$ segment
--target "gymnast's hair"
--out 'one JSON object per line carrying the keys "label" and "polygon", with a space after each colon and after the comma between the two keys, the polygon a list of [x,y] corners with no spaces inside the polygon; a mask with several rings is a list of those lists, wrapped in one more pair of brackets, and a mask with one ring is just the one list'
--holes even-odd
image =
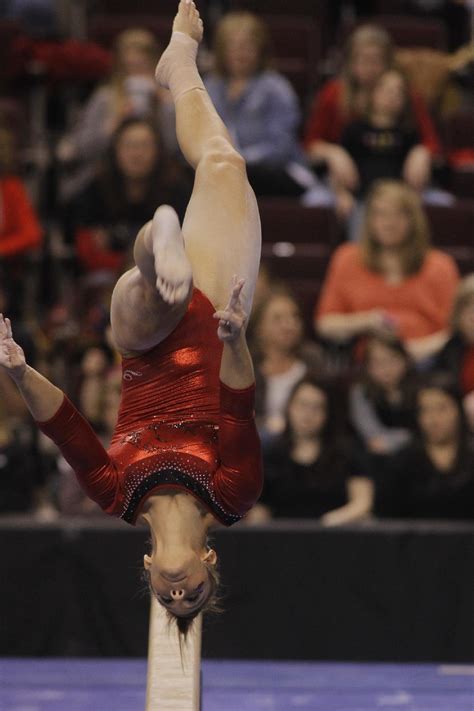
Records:
{"label": "gymnast's hair", "polygon": [[[170,624],[176,623],[177,628],[180,636],[180,647],[182,638],[185,641],[192,627],[193,621],[200,613],[205,614],[219,614],[223,611],[220,602],[218,592],[220,581],[220,576],[216,566],[205,563],[206,568],[208,572],[211,590],[209,595],[201,607],[186,616],[179,616],[166,609],[167,616]],[[151,583],[151,575],[149,570],[143,570],[143,578],[152,594],[158,601],[161,606],[161,604]]]}

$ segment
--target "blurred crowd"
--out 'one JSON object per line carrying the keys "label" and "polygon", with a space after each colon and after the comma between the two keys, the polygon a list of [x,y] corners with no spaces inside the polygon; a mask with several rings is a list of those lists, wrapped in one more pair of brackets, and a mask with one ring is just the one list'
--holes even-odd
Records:
{"label": "blurred crowd", "polygon": [[[444,32],[445,47],[398,47],[375,3],[334,2],[324,16],[322,53],[306,83],[295,82],[288,56],[282,59],[281,46],[295,44],[291,22],[283,42],[265,12],[258,15],[236,2],[207,2],[207,35],[199,60],[209,94],[247,164],[248,176],[260,202],[293,201],[300,211],[321,209],[334,215],[340,234],[320,283],[315,280],[310,312],[293,288],[299,277],[282,278],[264,257],[248,329],[257,382],[256,414],[263,445],[266,481],[262,499],[246,519],[254,524],[274,517],[319,519],[325,526],[372,518],[474,519],[474,275],[465,272],[450,252],[433,247],[426,206],[454,207],[474,200],[474,42],[469,36],[469,2],[407,2],[403,4],[406,26],[428,19]],[[113,432],[120,397],[121,369],[109,326],[110,297],[117,278],[130,266],[135,235],[160,203],[171,204],[183,219],[194,178],[180,153],[175,134],[173,105],[168,94],[154,83],[154,69],[162,47],[149,25],[111,23],[101,43],[93,36],[76,37],[49,0],[0,0],[0,311],[11,317],[15,336],[30,363],[69,395],[107,446]],[[62,515],[98,515],[101,511],[78,489],[73,473],[49,441],[39,434],[13,384],[0,371],[0,514],[30,512],[43,521]],[[299,228],[297,221],[285,238],[288,257]],[[463,264],[474,264],[473,234]],[[326,236],[314,233],[314,242],[323,243]]]}

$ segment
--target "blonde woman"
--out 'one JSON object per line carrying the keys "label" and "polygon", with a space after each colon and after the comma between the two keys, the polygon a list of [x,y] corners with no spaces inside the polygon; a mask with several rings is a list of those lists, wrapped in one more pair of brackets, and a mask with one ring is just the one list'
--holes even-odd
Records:
{"label": "blonde woman", "polygon": [[[309,159],[315,162],[322,161],[327,163],[332,178],[351,192],[358,190],[358,173],[354,162],[345,148],[339,145],[343,130],[348,123],[365,115],[367,111],[372,90],[383,73],[393,65],[394,57],[394,48],[391,38],[383,28],[373,25],[365,25],[358,28],[349,39],[343,68],[340,76],[328,81],[317,94],[305,131],[305,143]],[[410,91],[410,100],[415,120],[415,125],[421,137],[422,144],[433,154],[439,153],[440,145],[433,123],[423,102],[420,97]]]}
{"label": "blonde woman", "polygon": [[160,54],[160,48],[153,34],[146,29],[129,29],[118,35],[114,47],[113,69],[109,81],[100,86],[94,91],[81,112],[74,129],[60,141],[57,153],[59,160],[63,163],[79,162],[80,167],[71,178],[63,181],[63,197],[67,198],[85,185],[92,176],[97,159],[104,155],[117,128],[127,118],[148,118],[154,121],[163,137],[164,146],[170,154],[177,151],[173,104],[168,100],[167,93],[157,86],[154,80],[154,70]]}
{"label": "blonde woman", "polygon": [[389,331],[404,340],[411,355],[417,360],[426,359],[440,349],[447,340],[449,319],[459,277],[455,262],[449,255],[430,247],[428,225],[417,194],[405,184],[395,181],[379,181],[369,194],[359,243],[345,244],[338,248],[332,258],[315,315],[315,326],[320,335],[331,340],[340,341],[350,340],[373,330]]}
{"label": "blonde woman", "polygon": [[269,31],[263,20],[249,12],[234,12],[223,17],[216,28],[214,45],[215,61],[215,72],[206,78],[205,84],[217,111],[227,126],[239,150],[246,161],[249,180],[257,194],[284,194],[298,196],[316,185],[316,180],[306,165],[306,161],[298,140],[298,131],[301,115],[298,99],[289,81],[271,68],[271,51]]}

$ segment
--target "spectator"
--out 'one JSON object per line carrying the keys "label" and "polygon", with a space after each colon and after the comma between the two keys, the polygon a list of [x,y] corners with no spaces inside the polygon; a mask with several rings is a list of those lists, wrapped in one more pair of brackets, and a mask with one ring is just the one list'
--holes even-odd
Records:
{"label": "spectator", "polygon": [[[115,426],[120,400],[122,374],[120,365],[113,367],[110,362],[113,355],[112,350],[104,344],[99,344],[86,349],[82,362],[82,382],[79,395],[79,400],[81,404],[89,414],[88,419],[92,420],[93,426],[104,446],[108,446]],[[83,492],[73,471],[61,455],[58,455],[56,465],[59,473],[57,491],[57,501],[59,512],[63,515],[97,516],[102,514],[101,508]]]}
{"label": "spectator", "polygon": [[459,387],[465,397],[474,391],[474,273],[462,279],[457,290],[451,317],[452,333],[451,337],[436,357],[434,365],[435,370],[445,371],[458,380]]}
{"label": "spectator", "polygon": [[42,244],[42,231],[37,216],[28,196],[22,180],[16,176],[14,171],[15,155],[13,136],[9,130],[0,127],[0,262],[5,280],[5,284],[11,309],[10,314],[14,316],[21,315],[25,290],[26,258],[27,254]]}
{"label": "spectator", "polygon": [[179,176],[179,172],[168,158],[164,150],[161,136],[153,123],[145,119],[129,118],[118,127],[98,175],[70,205],[66,212],[66,230],[75,236],[79,259],[87,270],[117,270],[121,268],[140,227],[152,218],[157,205],[165,203],[172,205],[183,219],[190,190],[186,181]]}
{"label": "spectator", "polygon": [[[305,142],[309,158],[314,162],[323,161],[327,163],[331,177],[348,190],[352,191],[357,189],[357,169],[346,149],[339,145],[344,127],[353,120],[364,116],[367,111],[371,92],[375,84],[382,74],[393,65],[394,48],[389,35],[383,28],[367,25],[358,28],[352,35],[348,43],[344,66],[340,77],[328,81],[317,95],[306,127]],[[441,151],[439,141],[425,105],[417,95],[410,93],[410,99],[415,118],[415,125],[421,137],[421,141],[431,154],[437,154]]]}
{"label": "spectator", "polygon": [[379,455],[386,455],[396,451],[407,443],[411,436],[410,429],[413,423],[413,409],[414,381],[410,358],[402,342],[391,335],[373,335],[366,340],[365,359],[361,377],[350,389],[350,412],[352,425],[369,453]]}
{"label": "spectator", "polygon": [[215,73],[205,79],[206,87],[218,112],[230,131],[238,149],[246,160],[249,179],[257,195],[278,194],[300,196],[318,183],[307,167],[303,153],[299,146],[297,135],[301,117],[297,96],[287,79],[270,69],[270,41],[268,29],[261,19],[248,12],[229,13],[222,18],[217,27],[215,37]]}
{"label": "spectator", "polygon": [[330,263],[315,316],[315,328],[325,338],[336,341],[348,341],[374,330],[392,332],[405,342],[411,356],[417,361],[425,361],[440,349],[448,338],[447,329],[453,301],[458,282],[458,271],[454,261],[449,255],[430,247],[428,226],[418,196],[406,185],[393,181],[379,181],[369,195],[359,244],[343,244],[335,252]]}
{"label": "spectator", "polygon": [[460,394],[454,380],[445,374],[432,374],[420,388],[417,395],[417,435],[415,440],[386,463],[385,469],[380,469],[377,490],[377,512],[383,516],[413,518],[454,519],[474,519],[474,445],[468,432]]}
{"label": "spectator", "polygon": [[341,143],[354,162],[357,172],[357,187],[353,192],[349,191],[342,185],[338,186],[338,203],[344,216],[351,212],[354,202],[353,194],[360,199],[364,199],[373,183],[379,179],[404,179],[413,189],[420,191],[427,185],[431,170],[431,157],[429,151],[421,144],[419,133],[415,126],[413,113],[409,99],[408,84],[402,73],[394,68],[384,72],[376,82],[370,96],[367,116],[349,123],[342,132]]}
{"label": "spectator", "polygon": [[163,136],[164,145],[169,153],[176,153],[177,147],[175,128],[174,110],[163,91],[157,87],[154,77],[154,73],[160,50],[153,34],[146,30],[136,29],[123,31],[116,39],[114,50],[114,67],[109,81],[95,90],[83,109],[73,130],[59,142],[57,154],[59,159],[63,164],[78,165],[77,171],[62,176],[61,191],[63,200],[68,200],[82,188],[94,174],[96,161],[105,154],[115,132],[126,118],[150,118]]}
{"label": "spectator", "polygon": [[299,305],[290,292],[282,289],[273,291],[254,313],[253,328],[253,342],[251,346],[253,352],[256,375],[256,408],[257,420],[262,437],[281,433],[285,424],[285,410],[290,393],[295,384],[309,371],[321,371],[323,363],[321,349],[315,344],[304,340],[304,325]]}
{"label": "spectator", "polygon": [[352,461],[351,449],[346,441],[342,439],[336,425],[337,419],[334,412],[334,401],[327,387],[316,380],[305,378],[294,387],[287,406],[287,422],[285,431],[267,452],[265,459],[266,482],[262,503],[267,506],[275,517],[299,517],[319,519],[325,525],[339,525],[363,518],[371,512],[373,493],[371,482]]}

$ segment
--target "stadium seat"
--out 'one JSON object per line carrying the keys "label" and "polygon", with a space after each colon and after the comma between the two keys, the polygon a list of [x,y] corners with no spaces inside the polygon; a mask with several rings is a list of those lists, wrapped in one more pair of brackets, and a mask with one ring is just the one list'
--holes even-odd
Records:
{"label": "stadium seat", "polygon": [[285,242],[323,245],[332,251],[341,239],[341,231],[333,209],[317,207],[311,208],[302,207],[296,200],[286,199],[274,199],[268,198],[259,200],[259,204],[262,227],[262,237],[264,242],[274,243]]}
{"label": "stadium seat", "polygon": [[[447,47],[447,34],[446,29],[442,21],[435,18],[430,19],[422,18],[416,18],[406,15],[394,15],[382,14],[373,17],[364,19],[364,24],[368,21],[383,27],[388,31],[396,45],[400,47],[427,47],[444,51]],[[341,32],[342,36],[341,39],[344,43],[347,38],[355,28],[354,22],[346,22],[343,26]]]}
{"label": "stadium seat", "polygon": [[[160,16],[173,17],[176,13],[178,0],[159,0],[159,3],[154,0],[142,0],[138,3],[131,3],[126,0],[97,0],[94,4],[94,11],[98,13],[111,15],[118,14],[134,14],[138,11],[139,13]],[[202,13],[206,11],[207,0],[199,0],[199,8]]]}
{"label": "stadium seat", "polygon": [[434,246],[442,249],[448,253],[455,259],[462,274],[474,272],[474,241],[473,237],[474,227],[474,200],[459,200],[452,207],[432,206],[427,206],[426,211],[431,230],[432,242]]}
{"label": "stadium seat", "polygon": [[89,33],[90,39],[107,47],[111,46],[116,36],[121,32],[127,29],[134,28],[146,28],[152,32],[163,47],[167,44],[170,34],[170,18],[162,15],[158,16],[156,13],[152,15],[138,14],[95,14],[91,19],[89,25]]}

